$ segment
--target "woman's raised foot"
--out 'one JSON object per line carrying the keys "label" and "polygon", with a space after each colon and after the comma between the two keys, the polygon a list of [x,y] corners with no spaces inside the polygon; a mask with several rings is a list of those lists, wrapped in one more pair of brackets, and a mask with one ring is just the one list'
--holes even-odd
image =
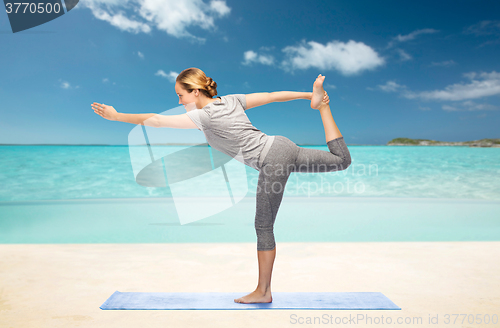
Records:
{"label": "woman's raised foot", "polygon": [[323,87],[323,83],[325,78],[326,77],[319,74],[317,78],[313,84],[313,91],[311,99],[311,108],[315,109],[319,109],[323,102],[324,102],[325,96],[327,96],[325,91]]}

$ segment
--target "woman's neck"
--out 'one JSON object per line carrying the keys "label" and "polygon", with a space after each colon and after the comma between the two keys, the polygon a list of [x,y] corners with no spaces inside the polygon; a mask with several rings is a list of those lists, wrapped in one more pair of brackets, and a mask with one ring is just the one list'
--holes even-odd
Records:
{"label": "woman's neck", "polygon": [[215,98],[216,99],[206,97],[205,99],[201,99],[198,101],[201,101],[197,104],[197,108],[201,109],[209,104],[219,100],[219,97]]}

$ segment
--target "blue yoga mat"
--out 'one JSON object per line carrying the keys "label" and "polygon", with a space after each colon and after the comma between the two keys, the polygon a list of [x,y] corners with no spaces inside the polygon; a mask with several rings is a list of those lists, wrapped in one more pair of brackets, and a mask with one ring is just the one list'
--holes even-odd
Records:
{"label": "blue yoga mat", "polygon": [[122,292],[116,291],[99,307],[103,310],[240,310],[263,309],[293,309],[316,310],[402,310],[381,292],[273,292],[273,303],[240,304],[233,300],[249,293],[240,292],[236,293],[209,292],[199,293],[175,292],[171,293],[163,292]]}

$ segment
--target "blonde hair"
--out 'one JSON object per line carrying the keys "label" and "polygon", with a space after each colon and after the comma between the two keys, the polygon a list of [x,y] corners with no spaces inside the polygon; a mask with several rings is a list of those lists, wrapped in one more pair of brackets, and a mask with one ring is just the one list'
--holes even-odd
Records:
{"label": "blonde hair", "polygon": [[194,90],[198,89],[205,95],[209,98],[217,95],[217,83],[211,78],[206,76],[202,70],[193,67],[184,70],[177,76],[176,81],[180,84],[182,88],[186,90],[190,93]]}

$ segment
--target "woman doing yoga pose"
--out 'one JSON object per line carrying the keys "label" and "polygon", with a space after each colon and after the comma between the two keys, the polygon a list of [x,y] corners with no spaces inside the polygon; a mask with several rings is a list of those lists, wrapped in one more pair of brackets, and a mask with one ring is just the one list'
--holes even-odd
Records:
{"label": "woman doing yoga pose", "polygon": [[[111,106],[98,103],[91,104],[94,112],[106,119],[111,120],[158,127],[190,129],[198,129],[203,132],[210,146],[233,157],[238,151],[242,151],[244,163],[259,171],[259,175],[256,196],[256,205],[255,226],[257,238],[257,253],[259,269],[258,285],[253,292],[234,301],[240,303],[272,303],[271,287],[271,277],[276,251],[273,227],[289,175],[293,172],[328,172],[344,170],[351,164],[350,153],[330,111],[329,98],[323,87],[325,77],[320,74],[313,84],[313,92],[301,92],[283,91],[267,93],[237,94],[213,98],[217,93],[217,84],[201,70],[196,68],[190,68],[181,72],[176,79],[175,89],[181,103],[188,113],[177,115],[141,114],[131,114],[119,113]],[[306,99],[311,101],[310,106],[320,112],[323,123],[328,151],[300,147],[284,136],[269,136],[254,127],[246,116],[245,110],[270,103],[288,101],[297,99]]]}

